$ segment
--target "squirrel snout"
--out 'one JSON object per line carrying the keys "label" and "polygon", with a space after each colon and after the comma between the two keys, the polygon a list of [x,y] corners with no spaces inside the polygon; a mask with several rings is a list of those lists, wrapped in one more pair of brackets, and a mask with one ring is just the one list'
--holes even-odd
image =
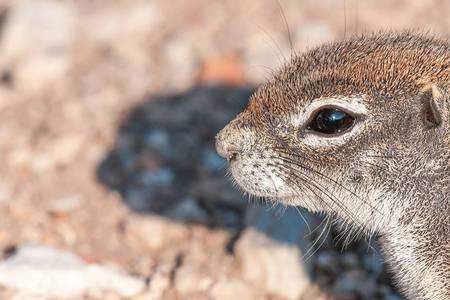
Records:
{"label": "squirrel snout", "polygon": [[229,162],[238,158],[239,154],[241,150],[239,149],[238,144],[233,138],[229,131],[230,131],[228,126],[227,126],[219,132],[216,137],[216,140],[215,144],[217,153],[222,157],[228,160]]}
{"label": "squirrel snout", "polygon": [[220,156],[226,159],[230,162],[238,159],[244,152],[248,152],[250,148],[251,140],[251,134],[241,127],[239,121],[235,119],[227,125],[217,134],[216,139],[216,150]]}

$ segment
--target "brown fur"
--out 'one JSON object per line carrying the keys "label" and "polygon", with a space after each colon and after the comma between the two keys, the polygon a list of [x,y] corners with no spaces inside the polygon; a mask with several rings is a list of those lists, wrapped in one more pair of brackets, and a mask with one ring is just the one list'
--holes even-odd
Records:
{"label": "brown fur", "polygon": [[[354,231],[380,235],[386,257],[406,295],[413,299],[441,300],[450,298],[450,153],[450,42],[429,36],[405,32],[400,34],[383,33],[353,38],[324,45],[292,59],[272,80],[262,86],[252,97],[248,108],[221,131],[217,138],[217,147],[220,155],[237,157],[231,164],[231,170],[238,183],[249,193],[270,198],[290,204],[304,206],[314,211],[325,211],[338,216],[345,224],[352,224]],[[302,115],[310,103],[326,98],[351,99],[366,107],[368,112],[362,121],[362,130],[341,143],[333,146],[313,147],[305,142],[305,125],[293,126],[292,119]],[[437,124],[425,123],[431,102]]]}

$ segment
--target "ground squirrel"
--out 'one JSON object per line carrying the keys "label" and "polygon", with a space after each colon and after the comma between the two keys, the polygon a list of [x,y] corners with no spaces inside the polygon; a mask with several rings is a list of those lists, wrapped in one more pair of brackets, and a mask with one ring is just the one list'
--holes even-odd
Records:
{"label": "ground squirrel", "polygon": [[402,290],[409,299],[450,300],[450,128],[450,42],[426,35],[404,32],[400,33],[379,33],[326,44],[301,55],[293,57],[269,82],[261,86],[251,98],[248,107],[224,128],[217,136],[216,145],[219,154],[228,159],[234,180],[248,193],[291,205],[303,206],[312,211],[324,211],[335,216],[355,234],[378,235],[386,258]]}

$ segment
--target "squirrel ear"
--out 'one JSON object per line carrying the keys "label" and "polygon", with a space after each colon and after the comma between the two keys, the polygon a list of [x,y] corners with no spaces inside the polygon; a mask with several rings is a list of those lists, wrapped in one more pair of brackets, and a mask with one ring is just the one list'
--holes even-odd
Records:
{"label": "squirrel ear", "polygon": [[442,101],[443,97],[437,86],[433,84],[429,84],[422,91],[420,98],[422,105],[422,116],[424,123],[427,128],[436,128],[442,124],[442,115],[444,108],[442,106],[444,101]]}

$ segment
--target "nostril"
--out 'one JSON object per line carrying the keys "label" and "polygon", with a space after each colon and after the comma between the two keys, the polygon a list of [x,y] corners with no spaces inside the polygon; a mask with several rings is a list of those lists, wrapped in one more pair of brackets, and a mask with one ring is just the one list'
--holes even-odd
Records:
{"label": "nostril", "polygon": [[229,163],[238,160],[243,153],[244,149],[244,137],[241,131],[243,130],[238,131],[232,124],[229,124],[217,134],[215,144],[217,153],[222,157],[228,161]]}
{"label": "nostril", "polygon": [[232,152],[228,155],[227,159],[229,163],[230,162],[235,161],[238,157],[238,153],[236,152]]}
{"label": "nostril", "polygon": [[216,149],[219,155],[226,159],[229,162],[234,161],[238,158],[239,152],[236,148],[234,144],[227,143],[227,142],[223,140],[220,135],[216,138]]}

